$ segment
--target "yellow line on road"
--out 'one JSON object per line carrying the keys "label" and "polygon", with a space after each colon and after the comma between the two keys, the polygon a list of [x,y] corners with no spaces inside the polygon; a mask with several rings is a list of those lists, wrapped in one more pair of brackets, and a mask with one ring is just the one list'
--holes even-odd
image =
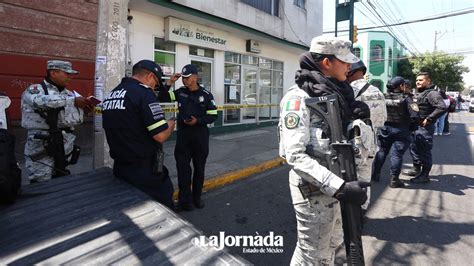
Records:
{"label": "yellow line on road", "polygon": [[[276,167],[282,164],[285,160],[281,158],[277,158],[255,165],[244,168],[237,170],[228,172],[222,175],[204,181],[203,191],[206,192],[211,190],[234,182],[245,178],[250,176],[254,174],[260,173],[265,171]],[[173,197],[174,200],[177,200],[178,194],[178,190],[174,192]]]}

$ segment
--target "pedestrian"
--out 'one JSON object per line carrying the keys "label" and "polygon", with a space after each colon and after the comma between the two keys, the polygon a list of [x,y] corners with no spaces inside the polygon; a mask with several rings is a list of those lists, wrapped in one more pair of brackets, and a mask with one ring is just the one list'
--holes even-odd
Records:
{"label": "pedestrian", "polygon": [[449,129],[450,127],[449,118],[449,114],[455,112],[456,112],[456,100],[452,97],[448,95],[447,96],[448,100],[449,98],[450,103],[448,108],[448,112],[446,114],[444,125],[443,133],[441,133],[445,136],[449,136],[451,134]]}
{"label": "pedestrian", "polygon": [[167,121],[153,91],[155,87],[161,86],[162,70],[156,63],[150,60],[141,60],[132,67],[132,77],[124,77],[119,85],[112,90],[104,100],[102,105],[103,125],[110,150],[110,156],[114,160],[113,167],[114,176],[127,182],[141,190],[169,208],[173,210],[173,188],[167,168],[163,164],[163,144],[173,132],[176,123],[172,119]]}
{"label": "pedestrian", "polygon": [[387,156],[390,152],[391,165],[390,170],[390,187],[395,188],[400,188],[406,186],[399,178],[402,166],[404,152],[409,148],[411,133],[417,128],[419,121],[418,107],[414,100],[410,90],[406,86],[405,80],[401,76],[396,76],[390,80],[387,86],[388,92],[385,94],[388,117],[383,126],[378,132],[377,136],[378,140],[377,144],[379,148],[375,156],[372,167],[372,181],[379,182],[380,178],[381,170]]}
{"label": "pedestrian", "polygon": [[28,171],[28,178],[31,183],[48,181],[52,178],[67,175],[71,172],[65,168],[69,164],[76,164],[81,149],[73,144],[75,140],[74,127],[82,123],[84,111],[88,112],[92,111],[94,105],[90,99],[78,95],[74,92],[66,88],[70,82],[79,72],[72,69],[72,65],[69,61],[49,60],[47,63],[46,78],[39,84],[30,85],[23,93],[21,97],[21,107],[22,115],[21,126],[27,130],[27,138],[24,151],[25,157],[25,166]]}
{"label": "pedestrian", "polygon": [[[350,126],[350,128],[357,127],[356,131],[359,135],[354,137],[353,142],[360,154],[356,158],[358,176],[364,181],[370,182],[372,171],[372,164],[376,149],[376,140],[375,136],[379,129],[383,126],[387,116],[384,94],[376,87],[368,83],[368,82],[364,77],[366,73],[367,69],[363,61],[358,61],[358,62],[351,64],[351,69],[347,76],[347,80],[350,84],[354,91],[355,99],[363,102],[367,104],[370,110],[370,121],[355,120]],[[370,195],[371,191],[369,186],[367,190],[368,201],[361,206],[364,211],[367,211],[370,200]]]}
{"label": "pedestrian", "polygon": [[[195,207],[199,209],[203,208],[204,204],[201,197],[205,176],[205,166],[209,150],[209,130],[208,125],[214,122],[217,117],[217,108],[212,94],[204,88],[198,83],[198,71],[196,65],[188,64],[183,67],[181,73],[175,74],[168,80],[167,85],[158,94],[158,99],[165,102],[178,101],[177,132],[177,136],[174,154],[176,162],[179,189],[178,204],[179,210],[192,211]],[[178,89],[173,91],[168,90],[181,76],[184,85]],[[192,159],[194,172],[193,174],[190,164]]]}
{"label": "pedestrian", "polygon": [[434,135],[436,136],[438,135],[439,136],[443,135],[443,131],[445,126],[445,122],[448,112],[448,110],[450,103],[449,99],[444,90],[440,90],[439,92],[443,99],[444,105],[445,103],[446,111],[436,120],[435,125],[435,130]]}
{"label": "pedestrian", "polygon": [[418,94],[416,97],[416,101],[418,105],[420,118],[421,123],[413,135],[413,140],[410,145],[410,152],[413,159],[413,167],[407,171],[402,172],[407,175],[414,176],[414,178],[410,179],[410,183],[428,183],[430,180],[429,175],[432,165],[432,156],[431,151],[433,144],[433,137],[435,129],[434,123],[446,110],[446,106],[440,93],[436,90],[436,86],[432,82],[430,74],[427,72],[421,72],[416,79],[416,86]]}
{"label": "pedestrian", "polygon": [[462,97],[460,92],[459,91],[457,98],[457,110],[460,111],[462,110],[462,103],[464,103],[464,99]]}
{"label": "pedestrian", "polygon": [[352,88],[343,86],[351,64],[360,60],[350,52],[351,42],[339,39],[320,36],[313,38],[309,52],[303,54],[300,58],[300,64],[301,70],[296,71],[295,84],[289,89],[280,102],[279,141],[280,154],[292,168],[289,174],[289,186],[297,221],[297,243],[290,265],[314,264],[329,265],[334,264],[335,250],[342,242],[341,210],[338,201],[344,201],[361,205],[367,200],[366,189],[368,183],[360,181],[345,182],[342,178],[329,171],[324,162],[314,156],[312,150],[323,152],[328,152],[330,140],[325,133],[320,118],[306,106],[305,100],[314,97],[336,94],[341,107],[342,128],[346,128],[353,118],[368,118],[370,114],[367,104],[355,101]]}

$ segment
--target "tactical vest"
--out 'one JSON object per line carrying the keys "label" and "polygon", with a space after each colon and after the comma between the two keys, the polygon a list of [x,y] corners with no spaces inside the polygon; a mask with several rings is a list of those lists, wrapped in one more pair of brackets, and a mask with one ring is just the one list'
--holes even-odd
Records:
{"label": "tactical vest", "polygon": [[419,114],[421,119],[424,119],[430,115],[435,109],[435,107],[430,104],[427,97],[430,92],[434,91],[434,89],[428,89],[424,91],[417,96],[417,102],[419,109]]}
{"label": "tactical vest", "polygon": [[403,124],[407,122],[406,115],[405,117],[403,107],[401,104],[404,99],[403,94],[401,93],[389,93],[385,95],[387,110],[387,122],[401,124]]}

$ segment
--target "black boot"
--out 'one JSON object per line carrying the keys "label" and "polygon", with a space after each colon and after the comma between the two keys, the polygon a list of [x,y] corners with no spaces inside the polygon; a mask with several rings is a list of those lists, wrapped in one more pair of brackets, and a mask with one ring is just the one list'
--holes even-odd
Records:
{"label": "black boot", "polygon": [[429,175],[429,173],[430,169],[425,169],[425,167],[423,167],[422,171],[416,176],[414,178],[410,179],[410,182],[413,183],[417,184],[428,183],[430,182]]}
{"label": "black boot", "polygon": [[421,170],[421,165],[419,164],[413,164],[413,167],[409,169],[405,170],[403,170],[403,174],[405,175],[412,176],[416,176],[420,174]]}
{"label": "black boot", "polygon": [[400,180],[398,176],[391,176],[391,180],[390,185],[391,188],[401,188],[405,187],[405,184]]}

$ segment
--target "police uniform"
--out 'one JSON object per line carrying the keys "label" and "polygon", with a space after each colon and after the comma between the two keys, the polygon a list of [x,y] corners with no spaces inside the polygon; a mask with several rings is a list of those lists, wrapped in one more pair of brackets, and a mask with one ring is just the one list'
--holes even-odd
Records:
{"label": "police uniform", "polygon": [[420,125],[414,133],[410,151],[414,161],[414,164],[421,165],[421,170],[420,174],[410,180],[411,182],[418,183],[424,183],[429,182],[429,175],[432,165],[432,156],[431,151],[433,144],[433,137],[435,128],[434,124],[439,117],[443,115],[447,108],[440,93],[436,89],[436,85],[431,85],[416,96],[416,100],[419,110],[420,122],[426,119],[430,122],[424,127]]}
{"label": "police uniform", "polygon": [[162,145],[153,139],[153,136],[167,129],[168,125],[163,111],[160,106],[152,89],[133,78],[123,78],[120,84],[112,90],[102,103],[103,125],[110,150],[110,155],[114,160],[113,172],[115,176],[137,187],[154,198],[159,202],[170,208],[173,208],[172,196],[173,188],[167,169],[163,166],[162,172],[157,172],[154,168],[157,155],[162,149]]}
{"label": "police uniform", "polygon": [[377,135],[378,141],[377,143],[379,148],[376,154],[373,164],[373,169],[372,180],[378,182],[380,178],[380,172],[387,155],[391,151],[391,160],[390,175],[392,180],[390,185],[393,187],[402,187],[398,178],[400,174],[403,160],[403,156],[409,145],[410,141],[411,132],[416,129],[419,122],[418,106],[414,101],[411,95],[400,92],[390,92],[385,94],[388,116],[384,126],[379,131]]}
{"label": "police uniform", "polygon": [[[205,167],[206,161],[209,151],[209,130],[207,125],[213,123],[217,117],[217,108],[211,93],[198,84],[199,89],[192,91],[185,86],[173,91],[159,91],[158,96],[159,101],[170,102],[177,101],[179,112],[177,118],[177,138],[174,153],[177,169],[179,188],[179,202],[183,205],[189,205],[200,201],[205,175]],[[192,126],[185,124],[183,120],[188,120],[193,116],[197,118],[197,123]],[[194,174],[190,165],[191,159],[193,163]]]}
{"label": "police uniform", "polygon": [[[65,155],[71,154],[73,150],[75,138],[74,132],[74,126],[83,123],[83,110],[74,106],[75,98],[75,94],[66,88],[60,88],[47,78],[40,84],[34,84],[28,87],[23,93],[21,97],[21,105],[22,117],[21,126],[27,130],[27,138],[24,151],[25,155],[25,166],[29,173],[27,178],[32,182],[43,182],[51,179],[55,165],[53,157],[47,154],[46,150],[47,140],[34,137],[41,135],[48,136],[50,127],[46,122],[43,113],[50,109],[60,108],[58,119],[58,126],[62,131]],[[72,74],[76,74],[79,72],[72,70],[70,62],[55,60],[49,60],[47,69],[58,69]]]}

